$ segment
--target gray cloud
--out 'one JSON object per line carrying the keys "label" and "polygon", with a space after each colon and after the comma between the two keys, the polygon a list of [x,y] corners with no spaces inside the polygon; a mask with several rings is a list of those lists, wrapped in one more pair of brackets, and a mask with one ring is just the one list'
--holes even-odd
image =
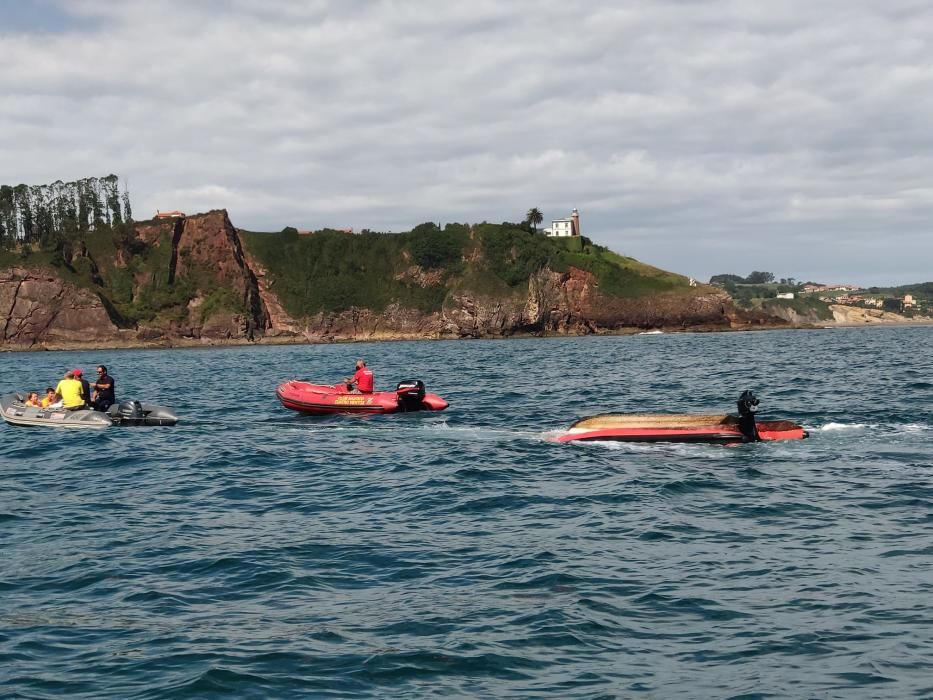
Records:
{"label": "gray cloud", "polygon": [[16,6],[14,20],[0,28],[0,181],[39,183],[116,171],[128,180],[138,216],[173,207],[195,212],[221,206],[244,228],[349,226],[401,231],[423,221],[518,220],[531,205],[553,218],[579,207],[585,232],[598,242],[661,267],[703,278],[715,273],[770,269],[779,276],[874,283],[930,280],[933,241],[928,232],[933,206],[931,140],[933,7],[906,1],[752,3],[723,0],[649,3],[483,1],[445,5],[425,2],[127,2],[81,1]]}

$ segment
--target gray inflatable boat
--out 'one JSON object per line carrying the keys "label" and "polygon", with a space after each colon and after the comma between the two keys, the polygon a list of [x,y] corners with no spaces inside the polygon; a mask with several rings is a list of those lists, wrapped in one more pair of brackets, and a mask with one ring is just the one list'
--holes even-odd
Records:
{"label": "gray inflatable boat", "polygon": [[33,407],[24,405],[25,397],[18,393],[0,397],[0,414],[5,421],[13,425],[79,428],[103,428],[113,426],[171,426],[177,423],[177,417],[171,409],[135,401],[128,401],[113,405],[106,413],[92,410],[70,410]]}

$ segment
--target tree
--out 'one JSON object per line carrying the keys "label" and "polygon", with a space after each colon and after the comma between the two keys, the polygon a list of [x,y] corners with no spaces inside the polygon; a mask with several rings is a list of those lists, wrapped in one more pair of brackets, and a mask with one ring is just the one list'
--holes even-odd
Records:
{"label": "tree", "polygon": [[418,225],[412,229],[411,233],[416,234],[432,234],[442,231],[438,224],[429,221]]}
{"label": "tree", "polygon": [[884,298],[882,302],[882,309],[886,311],[898,313],[902,310],[902,303],[900,299],[894,298]]}
{"label": "tree", "polygon": [[766,284],[774,281],[774,277],[773,273],[760,271],[754,271],[744,280],[748,284]]}
{"label": "tree", "polygon": [[719,274],[711,276],[709,284],[724,287],[728,285],[742,284],[745,283],[745,279],[739,275],[731,274]]}
{"label": "tree", "polygon": [[543,221],[543,215],[538,208],[534,207],[529,209],[526,216],[526,220],[532,227],[533,233],[537,233],[537,225]]}

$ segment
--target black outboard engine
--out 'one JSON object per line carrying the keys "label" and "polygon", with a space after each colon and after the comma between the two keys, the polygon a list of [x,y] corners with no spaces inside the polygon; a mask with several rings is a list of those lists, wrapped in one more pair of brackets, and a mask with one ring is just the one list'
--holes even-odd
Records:
{"label": "black outboard engine", "polygon": [[737,406],[739,414],[739,428],[744,437],[745,441],[760,441],[760,436],[758,432],[754,414],[757,412],[759,401],[751,390],[744,390],[737,401]]}
{"label": "black outboard engine", "polygon": [[422,409],[422,402],[425,396],[426,392],[424,383],[420,380],[404,380],[398,383],[396,390],[398,400],[401,411],[415,411]]}
{"label": "black outboard engine", "polygon": [[131,401],[125,401],[120,403],[117,410],[117,414],[122,424],[139,424],[144,418],[144,412],[141,403],[136,400]]}

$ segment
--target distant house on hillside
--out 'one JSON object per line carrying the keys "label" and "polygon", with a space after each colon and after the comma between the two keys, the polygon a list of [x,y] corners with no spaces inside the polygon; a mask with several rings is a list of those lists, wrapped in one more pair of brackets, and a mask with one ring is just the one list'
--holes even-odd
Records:
{"label": "distant house on hillside", "polygon": [[807,284],[802,287],[802,292],[816,292],[839,291],[847,292],[860,290],[862,288],[857,285],[845,284],[833,284],[825,285]]}
{"label": "distant house on hillside", "polygon": [[786,292],[784,293],[777,293],[776,296],[777,299],[794,299],[795,296],[793,292]]}
{"label": "distant house on hillside", "polygon": [[157,210],[155,214],[154,218],[159,219],[185,218],[186,217],[185,213],[177,210],[164,212]]}
{"label": "distant house on hillside", "polygon": [[553,220],[549,228],[544,229],[544,235],[552,237],[568,237],[581,235],[578,210],[574,208],[569,218]]}

